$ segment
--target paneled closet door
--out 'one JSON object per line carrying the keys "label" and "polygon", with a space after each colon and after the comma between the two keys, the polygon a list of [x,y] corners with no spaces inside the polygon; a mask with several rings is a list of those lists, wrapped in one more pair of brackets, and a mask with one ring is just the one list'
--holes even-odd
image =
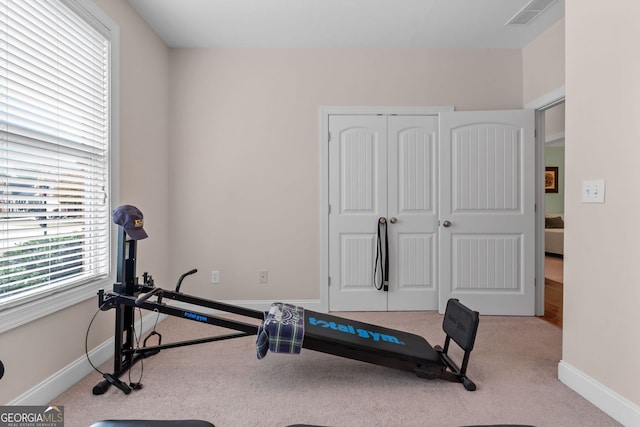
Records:
{"label": "paneled closet door", "polygon": [[437,160],[438,134],[438,116],[388,116],[388,220],[390,267],[390,289],[388,295],[388,310],[438,310],[438,243],[437,239],[438,225],[437,213],[438,187]]}
{"label": "paneled closet door", "polygon": [[[330,141],[329,146],[329,270],[330,274],[329,307],[331,311],[367,310],[372,311],[437,309],[438,300],[437,283],[437,220],[436,216],[437,186],[436,160],[438,122],[436,116],[387,116],[383,115],[347,116],[336,115],[329,118]],[[375,289],[381,278],[374,275],[376,257],[378,220],[385,217],[389,247],[389,291]]]}
{"label": "paneled closet door", "polygon": [[439,285],[440,295],[440,311],[444,310],[447,299],[453,297],[483,314],[502,315],[534,315],[535,309],[535,207],[534,112],[527,110],[509,110],[505,111],[456,112],[440,114],[440,229],[439,236],[441,260]]}

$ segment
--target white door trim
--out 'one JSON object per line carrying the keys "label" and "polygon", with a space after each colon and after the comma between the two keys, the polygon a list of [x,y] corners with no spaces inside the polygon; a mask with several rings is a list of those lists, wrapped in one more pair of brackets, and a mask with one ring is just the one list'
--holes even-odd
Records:
{"label": "white door trim", "polygon": [[453,106],[419,106],[415,107],[409,106],[322,106],[319,111],[320,115],[320,190],[320,273],[319,281],[320,291],[320,310],[327,313],[329,309],[329,227],[329,159],[328,144],[329,136],[329,116],[345,114],[352,115],[364,114],[403,115],[436,115],[441,112],[455,111]]}
{"label": "white door trim", "polygon": [[536,234],[535,238],[536,246],[535,256],[536,260],[535,271],[537,284],[536,289],[536,309],[535,313],[538,317],[544,315],[544,279],[545,275],[544,266],[545,257],[544,250],[544,233],[545,229],[544,224],[545,202],[544,177],[545,165],[545,142],[544,133],[545,129],[544,114],[545,110],[565,100],[566,91],[564,85],[526,104],[525,108],[535,110],[536,142],[535,150],[536,164],[536,174],[535,178],[536,182]]}
{"label": "white door trim", "polygon": [[562,86],[542,96],[527,103],[523,108],[528,109],[541,110],[549,108],[554,105],[563,100],[564,100],[566,92],[565,86]]}

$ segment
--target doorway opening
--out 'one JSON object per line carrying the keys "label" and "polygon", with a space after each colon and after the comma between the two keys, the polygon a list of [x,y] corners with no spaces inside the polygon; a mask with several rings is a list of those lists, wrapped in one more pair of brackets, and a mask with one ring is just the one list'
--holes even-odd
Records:
{"label": "doorway opening", "polygon": [[544,244],[544,314],[543,319],[561,328],[563,316],[564,250],[564,199],[565,153],[565,103],[564,99],[540,110],[538,116],[544,128],[543,150],[544,164]]}

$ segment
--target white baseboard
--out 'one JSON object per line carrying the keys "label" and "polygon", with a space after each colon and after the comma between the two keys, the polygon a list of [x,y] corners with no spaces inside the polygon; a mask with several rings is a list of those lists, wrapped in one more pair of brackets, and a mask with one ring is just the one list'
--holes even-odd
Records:
{"label": "white baseboard", "polygon": [[560,361],[558,368],[558,376],[559,380],[582,396],[594,405],[623,425],[627,427],[640,427],[640,407],[621,396],[564,361]]}
{"label": "white baseboard", "polygon": [[[45,405],[51,402],[55,404],[54,399],[93,371],[91,365],[84,355],[72,363],[24,393],[9,403],[9,405]],[[89,357],[94,366],[98,366],[110,359],[114,353],[114,338],[111,338],[89,351]],[[253,300],[240,300],[238,301],[220,301],[225,303],[263,311],[269,310],[273,301]],[[152,329],[157,321],[157,314],[151,312],[142,318],[142,324],[138,323],[135,328],[143,334]],[[285,302],[316,311],[320,311],[320,300],[282,300]],[[202,313],[209,313],[214,310],[202,309]],[[179,306],[183,305],[172,301],[172,305]],[[165,319],[167,315],[161,315],[160,320]],[[185,306],[194,307],[187,304]],[[86,392],[91,393],[91,389]]]}
{"label": "white baseboard", "polygon": [[[17,405],[46,405],[77,382],[90,373],[93,369],[83,356],[15,399],[9,403],[10,406]],[[90,353],[91,360],[96,364],[104,363],[113,353],[113,338],[99,346]]]}
{"label": "white baseboard", "polygon": [[[86,354],[72,362],[72,363],[24,393],[9,403],[9,405],[45,405],[51,402],[55,404],[54,399],[93,371],[93,368],[87,360]],[[111,338],[89,351],[88,355],[93,365],[98,366],[110,359],[114,353],[114,338]],[[150,313],[142,318],[142,325],[139,320],[135,328],[143,334],[153,328],[156,323],[157,314]],[[161,314],[161,318],[167,317]],[[93,391],[87,390],[87,394]]]}

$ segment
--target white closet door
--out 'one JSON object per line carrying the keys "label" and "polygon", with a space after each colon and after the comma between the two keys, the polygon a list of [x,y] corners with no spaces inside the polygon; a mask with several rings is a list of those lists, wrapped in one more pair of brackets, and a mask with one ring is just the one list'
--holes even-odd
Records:
{"label": "white closet door", "polygon": [[386,116],[373,116],[331,116],[329,120],[330,141],[329,146],[329,201],[330,205],[329,224],[329,310],[334,311],[387,311],[387,293],[375,289],[373,278],[378,218],[387,216],[387,135]]}
{"label": "white closet door", "polygon": [[438,120],[437,116],[388,116],[388,220],[390,272],[388,299],[388,310],[438,310],[438,284],[437,205],[438,177],[437,172]]}
{"label": "white closet door", "polygon": [[[437,273],[437,155],[438,116],[375,116],[331,116],[329,124],[331,139],[329,148],[330,164],[329,268],[330,274],[330,310],[433,310],[438,308]],[[381,284],[381,277],[374,277],[377,245],[378,220],[385,217],[389,246],[389,292],[377,290],[373,283]]]}
{"label": "white closet door", "polygon": [[534,181],[534,112],[526,110],[507,111],[459,112],[440,114],[440,280],[440,311],[444,310],[447,299],[453,297],[483,314],[508,315],[534,315],[535,304]]}

